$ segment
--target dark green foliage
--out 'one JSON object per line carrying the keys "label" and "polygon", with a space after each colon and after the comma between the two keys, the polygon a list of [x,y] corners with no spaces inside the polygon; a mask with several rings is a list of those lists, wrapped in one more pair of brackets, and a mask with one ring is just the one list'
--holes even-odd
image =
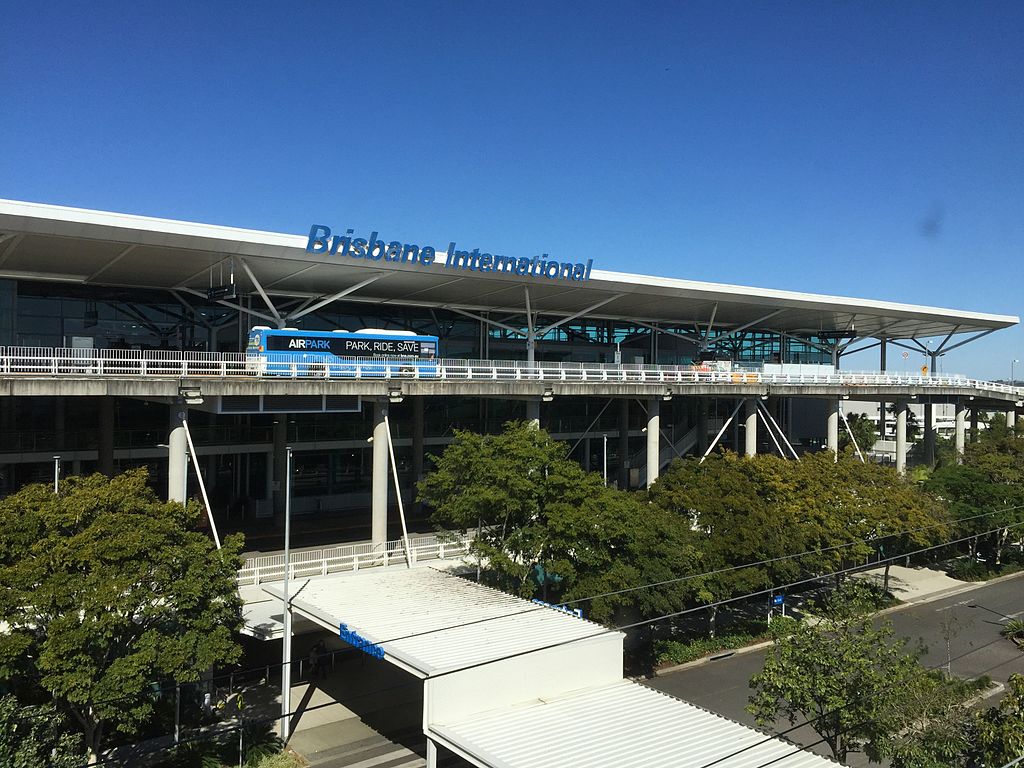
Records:
{"label": "dark green foliage", "polygon": [[[599,475],[585,472],[567,457],[567,447],[527,423],[511,422],[500,435],[480,435],[460,430],[441,456],[433,457],[436,469],[419,484],[420,499],[434,508],[433,522],[446,529],[480,529],[473,551],[489,564],[487,572],[498,586],[516,594],[561,602],[676,578],[696,568],[687,525],[677,517],[647,503],[644,497],[605,487]],[[608,622],[619,610],[629,609],[644,617],[679,609],[688,593],[686,582],[585,601],[581,605],[589,618]]]}
{"label": "dark green foliage", "polygon": [[[714,455],[702,463],[694,459],[674,462],[652,487],[649,496],[655,505],[688,521],[695,530],[695,546],[706,569],[727,569],[738,565],[768,561],[762,565],[727,571],[700,578],[700,596],[706,603],[786,583],[812,574],[831,572],[853,563],[862,563],[883,549],[886,555],[943,540],[949,530],[943,507],[893,470],[870,462],[865,464],[844,453],[836,462],[828,451],[794,462],[767,455],[745,459],[730,453]],[[813,553],[796,558],[788,557],[801,552]]]}
{"label": "dark green foliage", "polygon": [[1009,546],[1024,535],[1024,477],[1024,433],[1008,429],[1004,420],[994,416],[987,429],[982,432],[977,443],[971,443],[966,446],[962,464],[948,464],[935,470],[924,484],[928,490],[945,501],[958,524],[957,537],[976,536],[970,543],[970,555],[980,554],[986,561],[988,570],[998,570]]}
{"label": "dark green foliage", "polygon": [[849,752],[870,748],[879,749],[884,740],[904,726],[899,709],[902,699],[910,689],[922,685],[927,672],[917,663],[923,649],[906,649],[904,643],[895,639],[891,625],[886,622],[876,626],[870,615],[870,600],[855,583],[835,593],[817,623],[798,623],[790,634],[780,637],[769,653],[762,671],[751,679],[750,686],[756,689],[748,708],[760,724],[770,725],[780,713],[792,723],[806,719],[829,747],[836,760],[843,762]]}
{"label": "dark green foliage", "polygon": [[861,452],[866,453],[871,450],[879,438],[876,421],[870,418],[864,413],[847,414],[847,421],[849,425],[849,431],[842,429],[840,436],[840,449],[844,450],[848,447],[853,448],[853,444],[850,438],[851,431]]}
{"label": "dark green foliage", "polygon": [[0,618],[10,624],[11,632],[0,636],[0,678],[15,678],[46,692],[81,728],[91,752],[97,755],[109,726],[131,734],[152,716],[155,701],[148,691],[153,680],[195,681],[211,666],[237,660],[241,652],[234,638],[241,625],[240,603],[235,584],[241,539],[231,536],[218,552],[207,534],[195,530],[200,508],[158,501],[146,484],[144,469],[108,479],[100,475],[65,480],[57,497],[48,485],[34,485],[0,501]]}
{"label": "dark green foliage", "polygon": [[0,697],[0,766],[7,768],[38,768],[43,765],[52,768],[80,768],[85,760],[85,745],[80,737],[69,732],[66,721],[52,706],[21,706],[13,695]]}
{"label": "dark green foliage", "polygon": [[1024,754],[1024,675],[1014,674],[1009,679],[1006,694],[997,707],[992,707],[977,714],[975,719],[971,750],[972,756],[979,764],[989,766],[1001,766]]}

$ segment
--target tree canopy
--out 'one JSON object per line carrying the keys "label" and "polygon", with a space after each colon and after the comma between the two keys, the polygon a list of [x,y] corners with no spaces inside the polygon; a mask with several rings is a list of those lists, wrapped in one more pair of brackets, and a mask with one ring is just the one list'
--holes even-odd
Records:
{"label": "tree canopy", "polygon": [[702,463],[695,459],[676,460],[651,488],[652,503],[687,520],[694,527],[695,545],[707,570],[767,561],[762,565],[724,572],[702,580],[707,602],[788,582],[802,576],[834,571],[875,554],[878,545],[889,551],[941,541],[948,532],[947,517],[942,505],[888,468],[841,453],[837,460],[828,452],[806,455],[799,463],[765,455],[745,459],[728,452],[711,456]]}
{"label": "tree canopy", "polygon": [[792,725],[803,719],[821,736],[837,761],[845,762],[848,753],[867,749],[877,754],[891,734],[898,733],[911,718],[901,720],[909,691],[926,688],[930,679],[918,662],[923,648],[907,649],[904,642],[895,639],[891,624],[884,622],[876,626],[871,617],[870,604],[858,587],[850,586],[834,593],[816,623],[803,622],[793,625],[789,634],[779,637],[768,653],[763,669],[751,679],[750,686],[755,689],[748,708],[760,725],[772,725],[780,714]]}
{"label": "tree canopy", "polygon": [[[487,564],[487,573],[499,586],[525,597],[541,597],[553,601],[569,601],[678,577],[695,569],[695,559],[687,525],[677,517],[648,504],[641,496],[605,487],[599,474],[584,472],[578,464],[567,458],[568,448],[526,422],[510,422],[499,435],[482,435],[460,430],[441,455],[432,457],[436,467],[419,485],[419,499],[433,508],[433,521],[444,529],[478,529],[473,551]],[[688,592],[685,582],[586,601],[585,607],[592,618],[608,622],[619,608],[630,607],[649,617],[680,607]]]}
{"label": "tree canopy", "polygon": [[49,485],[31,485],[0,501],[0,617],[11,630],[0,636],[0,678],[41,689],[81,728],[93,757],[99,753],[108,727],[130,732],[152,714],[153,702],[147,691],[155,680],[196,681],[210,666],[237,660],[241,651],[234,638],[242,623],[236,583],[241,537],[229,537],[218,552],[207,535],[195,529],[200,507],[159,501],[147,486],[145,470],[135,470],[111,479],[98,475],[64,480],[57,496]]}

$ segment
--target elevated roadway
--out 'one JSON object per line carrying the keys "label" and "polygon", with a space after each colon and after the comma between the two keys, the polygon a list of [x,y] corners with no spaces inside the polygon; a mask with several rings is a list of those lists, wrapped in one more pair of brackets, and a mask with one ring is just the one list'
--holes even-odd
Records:
{"label": "elevated roadway", "polygon": [[406,396],[460,396],[532,399],[572,396],[663,398],[679,395],[746,398],[770,395],[892,401],[924,396],[935,402],[976,399],[996,408],[1012,407],[1024,397],[1024,388],[957,375],[918,376],[886,372],[772,373],[761,370],[702,370],[688,366],[656,366],[508,361],[441,360],[431,367],[402,372],[382,370],[381,361],[368,358],[314,369],[296,365],[287,373],[263,374],[241,353],[140,352],[111,350],[0,348],[0,396],[110,396],[147,398],[178,397],[183,389],[198,390],[206,397],[349,395],[370,398]]}

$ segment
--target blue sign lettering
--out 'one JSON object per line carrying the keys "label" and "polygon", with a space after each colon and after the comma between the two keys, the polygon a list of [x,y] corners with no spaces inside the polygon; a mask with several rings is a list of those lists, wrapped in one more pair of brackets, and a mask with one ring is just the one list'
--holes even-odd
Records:
{"label": "blue sign lettering", "polygon": [[383,659],[385,654],[384,649],[380,646],[371,642],[354,631],[349,629],[345,623],[339,623],[339,635],[342,640],[372,657],[379,659]]}
{"label": "blue sign lettering", "polygon": [[[448,247],[445,269],[493,273],[503,273],[537,278],[542,277],[555,280],[587,281],[591,275],[593,260],[589,259],[584,263],[560,262],[549,259],[546,253],[532,258],[503,256],[486,253],[481,254],[479,249],[468,251],[456,249],[456,244],[453,240]],[[396,241],[386,242],[378,237],[378,232],[372,232],[369,239],[353,238],[353,229],[347,229],[345,235],[333,235],[330,227],[323,225],[312,225],[305,250],[309,253],[346,256],[352,258],[389,262],[397,262],[430,266],[435,261],[436,253],[434,247],[400,243]]]}
{"label": "blue sign lettering", "polygon": [[555,605],[538,599],[534,599],[530,602],[570,615],[583,619],[583,613],[581,608],[570,608],[565,605]]}

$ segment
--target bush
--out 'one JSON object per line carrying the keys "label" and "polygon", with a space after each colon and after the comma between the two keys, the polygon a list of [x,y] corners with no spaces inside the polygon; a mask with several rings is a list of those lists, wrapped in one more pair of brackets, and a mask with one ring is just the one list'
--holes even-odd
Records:
{"label": "bush", "polygon": [[252,768],[299,768],[302,764],[294,755],[288,752],[279,752],[275,754],[265,756],[256,762],[252,764]]}
{"label": "bush", "polygon": [[955,561],[950,567],[947,574],[952,578],[963,581],[981,581],[986,579],[988,575],[987,569],[984,563],[980,563],[968,558],[962,558]]}
{"label": "bush", "polygon": [[757,641],[766,639],[766,635],[760,634],[741,633],[720,635],[713,638],[700,638],[688,641],[664,640],[655,643],[655,653],[658,665],[687,663],[718,652],[731,650],[745,646]]}

